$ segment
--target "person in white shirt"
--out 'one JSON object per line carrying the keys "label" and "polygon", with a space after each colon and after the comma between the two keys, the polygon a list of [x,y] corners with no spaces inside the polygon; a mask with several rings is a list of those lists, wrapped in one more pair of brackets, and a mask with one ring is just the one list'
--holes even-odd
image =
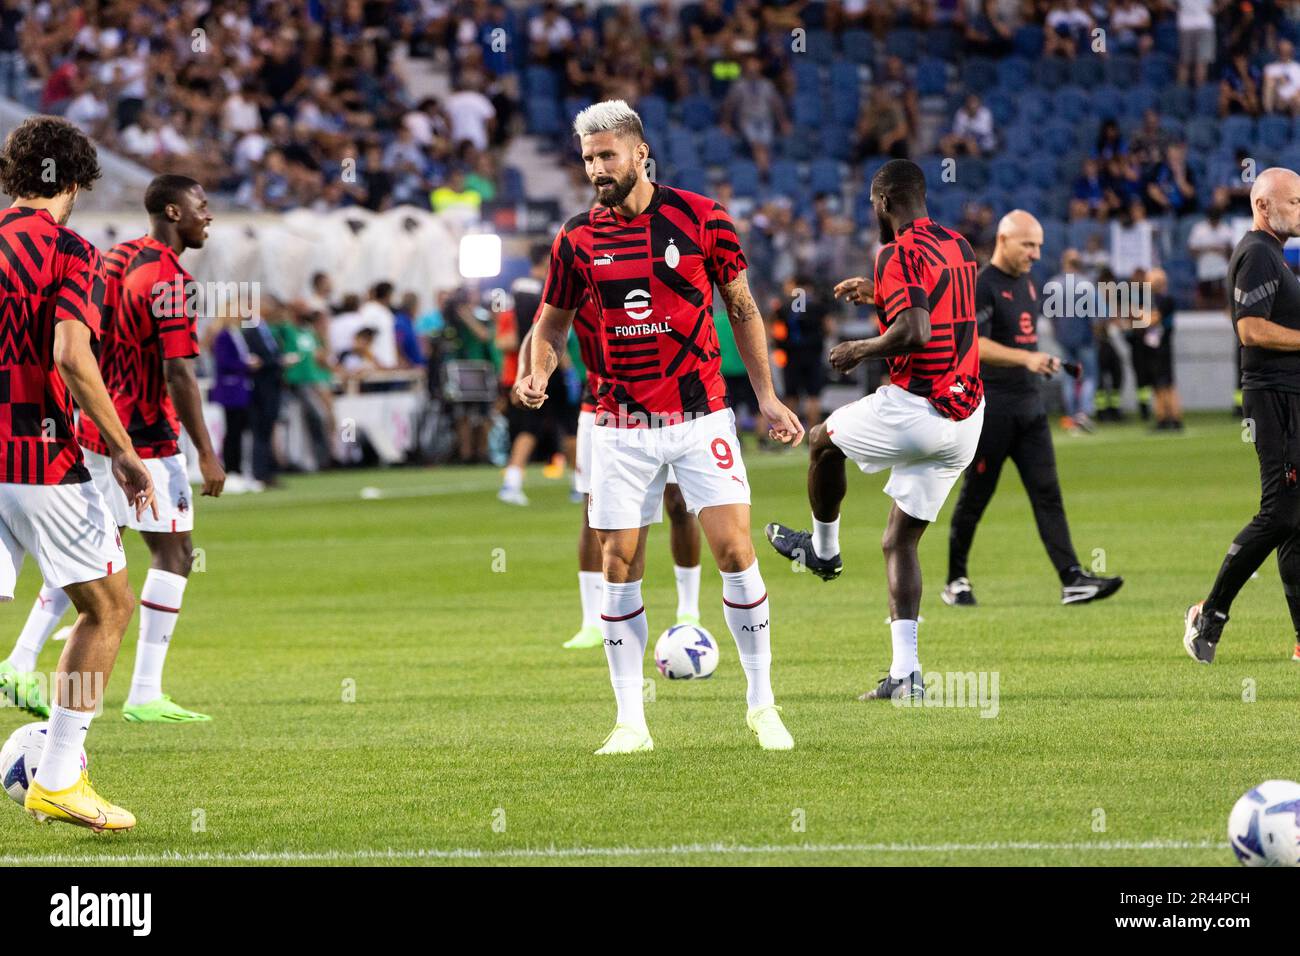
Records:
{"label": "person in white shirt", "polygon": [[1278,44],[1278,59],[1264,67],[1263,76],[1263,107],[1266,112],[1271,112],[1295,114],[1300,111],[1300,65],[1294,58],[1294,46],[1290,41],[1282,40]]}
{"label": "person in white shirt", "polygon": [[996,149],[997,142],[993,117],[987,106],[983,105],[978,95],[970,93],[955,115],[951,132],[941,140],[941,149],[946,156],[964,154],[975,156],[991,152]]}
{"label": "person in white shirt", "polygon": [[1110,19],[1110,26],[1116,35],[1116,48],[1119,52],[1145,54],[1153,45],[1154,39],[1151,33],[1152,22],[1151,13],[1147,6],[1137,0],[1120,0],[1113,10]]}
{"label": "person in white shirt", "polygon": [[481,76],[476,73],[466,73],[461,88],[446,98],[445,109],[450,119],[451,137],[454,144],[467,140],[479,151],[485,151],[489,145],[491,127],[496,117],[496,110],[489,99],[481,92],[482,86]]}
{"label": "person in white shirt", "polygon": [[1190,231],[1188,241],[1189,251],[1195,256],[1197,279],[1197,308],[1222,308],[1225,304],[1225,282],[1228,272],[1229,261],[1235,245],[1235,231],[1223,217],[1228,204],[1228,195],[1225,188],[1216,189],[1211,206],[1207,209],[1205,218],[1197,222]]}
{"label": "person in white shirt", "polygon": [[1206,81],[1209,66],[1215,59],[1215,33],[1214,0],[1178,0],[1176,23],[1179,37],[1178,82],[1184,86],[1194,82],[1198,86]]}
{"label": "person in white shirt", "polygon": [[235,139],[244,134],[260,130],[262,125],[260,112],[256,103],[246,95],[243,86],[230,94],[223,103],[221,110],[221,127],[224,133],[231,134]]}
{"label": "person in white shirt", "polygon": [[1080,0],[1057,0],[1052,6],[1045,19],[1045,54],[1073,58],[1080,49],[1094,25],[1092,17],[1083,7]]}
{"label": "person in white shirt", "polygon": [[1155,225],[1146,218],[1144,205],[1140,199],[1134,199],[1117,220],[1110,223],[1110,260],[1112,272],[1118,279],[1128,279],[1138,270],[1147,271],[1158,266],[1154,239]]}
{"label": "person in white shirt", "polygon": [[374,329],[373,355],[383,368],[396,368],[399,364],[396,344],[395,321],[390,302],[394,289],[392,282],[381,281],[372,288],[370,297],[361,307],[358,313],[358,323],[361,327]]}

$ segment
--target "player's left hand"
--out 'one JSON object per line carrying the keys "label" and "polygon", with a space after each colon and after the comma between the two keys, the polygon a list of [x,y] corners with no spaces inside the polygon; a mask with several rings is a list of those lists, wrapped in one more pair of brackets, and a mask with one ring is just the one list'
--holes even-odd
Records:
{"label": "player's left hand", "polygon": [[804,429],[797,415],[773,395],[773,397],[760,401],[759,408],[760,412],[769,422],[768,436],[797,448],[804,436]]}
{"label": "player's left hand", "polygon": [[834,371],[842,375],[851,372],[862,360],[858,351],[859,341],[850,341],[841,343],[833,348],[829,356],[829,363]]}
{"label": "player's left hand", "polygon": [[203,487],[201,493],[204,496],[219,497],[222,493],[227,476],[222,463],[215,454],[210,453],[199,456],[199,466],[203,482]]}
{"label": "player's left hand", "polygon": [[546,390],[548,379],[535,373],[531,373],[516,381],[514,388],[514,392],[520,404],[528,408],[540,408],[547,397]]}

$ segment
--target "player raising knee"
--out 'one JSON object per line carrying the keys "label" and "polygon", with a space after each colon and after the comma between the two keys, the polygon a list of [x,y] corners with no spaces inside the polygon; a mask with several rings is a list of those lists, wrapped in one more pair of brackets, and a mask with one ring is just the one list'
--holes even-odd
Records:
{"label": "player raising knee", "polygon": [[[160,175],[146,189],[145,204],[150,220],[150,234],[115,245],[106,255],[105,329],[98,362],[119,418],[152,476],[158,499],[157,514],[135,515],[113,480],[108,446],[95,422],[83,415],[76,431],[92,478],[121,526],[139,530],[151,553],[151,565],[140,594],[140,628],[132,681],[122,716],[129,722],[173,723],[207,721],[209,716],[183,708],[162,692],[162,673],[193,560],[191,535],[194,513],[186,459],[178,447],[181,423],[198,449],[203,495],[220,496],[226,475],[215,452],[202,413],[200,390],[191,365],[198,349],[192,291],[192,279],[177,260],[181,251],[203,247],[211,219],[203,186],[186,176]],[[67,599],[47,579],[9,661],[34,670],[36,655],[67,606]]]}
{"label": "player raising knee", "polygon": [[775,704],[770,678],[770,622],[767,597],[750,537],[750,491],[723,379],[711,304],[714,284],[721,288],[738,347],[774,437],[798,445],[803,427],[773,392],[763,322],[748,287],[745,259],[726,209],[709,198],[651,182],[645,170],[649,152],[639,116],[623,101],[606,101],[580,112],[574,123],[588,177],[597,190],[597,206],[567,222],[554,241],[541,312],[533,331],[531,372],[516,382],[517,397],[527,406],[540,407],[583,294],[589,294],[598,308],[601,364],[592,446],[589,522],[600,540],[603,568],[602,621],[606,654],[618,708],[615,726],[598,755],[653,750],[642,703],[642,666],[648,633],[641,593],[647,527],[660,507],[669,465],[673,468],[687,508],[696,515],[723,577],[723,610],[747,678],[747,723],[764,749],[787,750],[794,745]]}
{"label": "player raising knee", "polygon": [[845,460],[852,459],[866,474],[891,469],[884,491],[894,499],[882,541],[888,581],[893,656],[888,675],[859,699],[918,698],[924,694],[918,654],[918,623],[922,578],[917,550],[919,541],[976,451],[983,420],[984,408],[974,303],[977,263],[968,241],[928,218],[924,176],[917,165],[904,159],[887,162],[873,178],[869,195],[880,227],[881,246],[875,260],[874,279],[863,277],[842,281],[834,291],[858,303],[874,302],[881,334],[873,339],[841,343],[830,353],[832,367],[844,374],[868,358],[888,358],[890,384],[834,413],[810,433],[809,491],[814,531],[798,531],[774,522],[765,529],[774,550],[828,581],[842,572],[838,537],[840,505],[846,491]]}
{"label": "player raising knee", "polygon": [[33,555],[46,582],[63,589],[79,613],[55,672],[46,741],[23,805],[39,821],[54,820],[97,830],[126,830],[136,825],[133,814],[96,794],[81,764],[82,749],[133,609],[120,536],[108,506],[87,469],[73,431],[73,400],[86,418],[99,423],[115,489],[137,515],[154,507],[151,474],[139,458],[104,386],[90,341],[99,333],[104,285],[99,255],[89,242],[65,226],[80,190],[90,188],[101,175],[94,146],[76,127],[56,117],[38,116],[27,119],[10,133],[0,154],[0,186],[15,202],[0,215],[0,291],[5,339],[12,346],[0,351],[0,378],[5,384],[0,411],[0,600],[10,600],[25,553]]}

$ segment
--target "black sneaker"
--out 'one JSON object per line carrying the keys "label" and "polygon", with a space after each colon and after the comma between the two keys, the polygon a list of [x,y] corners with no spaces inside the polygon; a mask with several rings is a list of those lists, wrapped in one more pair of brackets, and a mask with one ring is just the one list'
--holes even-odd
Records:
{"label": "black sneaker", "polygon": [[778,523],[769,523],[765,528],[765,535],[777,553],[790,560],[797,562],[821,579],[828,581],[835,579],[842,573],[842,563],[839,553],[829,558],[822,558],[817,555],[813,546],[811,533],[807,531],[797,531]]}
{"label": "black sneaker", "polygon": [[924,689],[921,671],[914,671],[909,677],[901,679],[895,679],[888,674],[880,681],[876,687],[862,694],[857,698],[861,701],[889,699],[893,700],[908,699],[917,703],[924,699]]}
{"label": "black sneaker", "polygon": [[1123,583],[1123,577],[1099,577],[1080,570],[1067,583],[1063,584],[1061,601],[1063,605],[1081,604],[1109,597],[1119,590]]}
{"label": "black sneaker", "polygon": [[977,606],[969,580],[963,576],[948,582],[941,594],[941,598],[946,605],[953,606]]}
{"label": "black sneaker", "polygon": [[1185,616],[1185,629],[1183,644],[1188,654],[1199,663],[1206,664],[1213,663],[1218,643],[1223,629],[1228,620],[1228,615],[1214,610],[1207,614],[1203,613],[1202,602],[1189,606]]}

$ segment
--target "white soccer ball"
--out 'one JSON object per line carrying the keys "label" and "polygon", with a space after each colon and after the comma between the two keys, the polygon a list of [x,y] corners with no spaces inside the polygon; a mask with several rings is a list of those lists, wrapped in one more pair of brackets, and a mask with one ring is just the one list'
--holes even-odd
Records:
{"label": "white soccer ball", "polygon": [[1228,826],[1229,842],[1240,863],[1249,867],[1271,866],[1300,867],[1300,783],[1283,780],[1268,780],[1253,789],[1239,799],[1231,811]]}
{"label": "white soccer ball", "polygon": [[719,653],[716,641],[708,631],[701,627],[693,625],[677,625],[666,630],[657,640],[654,651],[655,662],[660,672],[671,680],[700,679],[710,677],[716,669],[719,661]]}
{"label": "white soccer ball", "polygon": [[[48,730],[48,722],[32,722],[15,730],[0,750],[0,779],[8,796],[22,807],[30,782],[37,772],[37,764],[45,746]],[[81,756],[81,766],[83,770],[88,766],[88,760],[83,749]]]}

